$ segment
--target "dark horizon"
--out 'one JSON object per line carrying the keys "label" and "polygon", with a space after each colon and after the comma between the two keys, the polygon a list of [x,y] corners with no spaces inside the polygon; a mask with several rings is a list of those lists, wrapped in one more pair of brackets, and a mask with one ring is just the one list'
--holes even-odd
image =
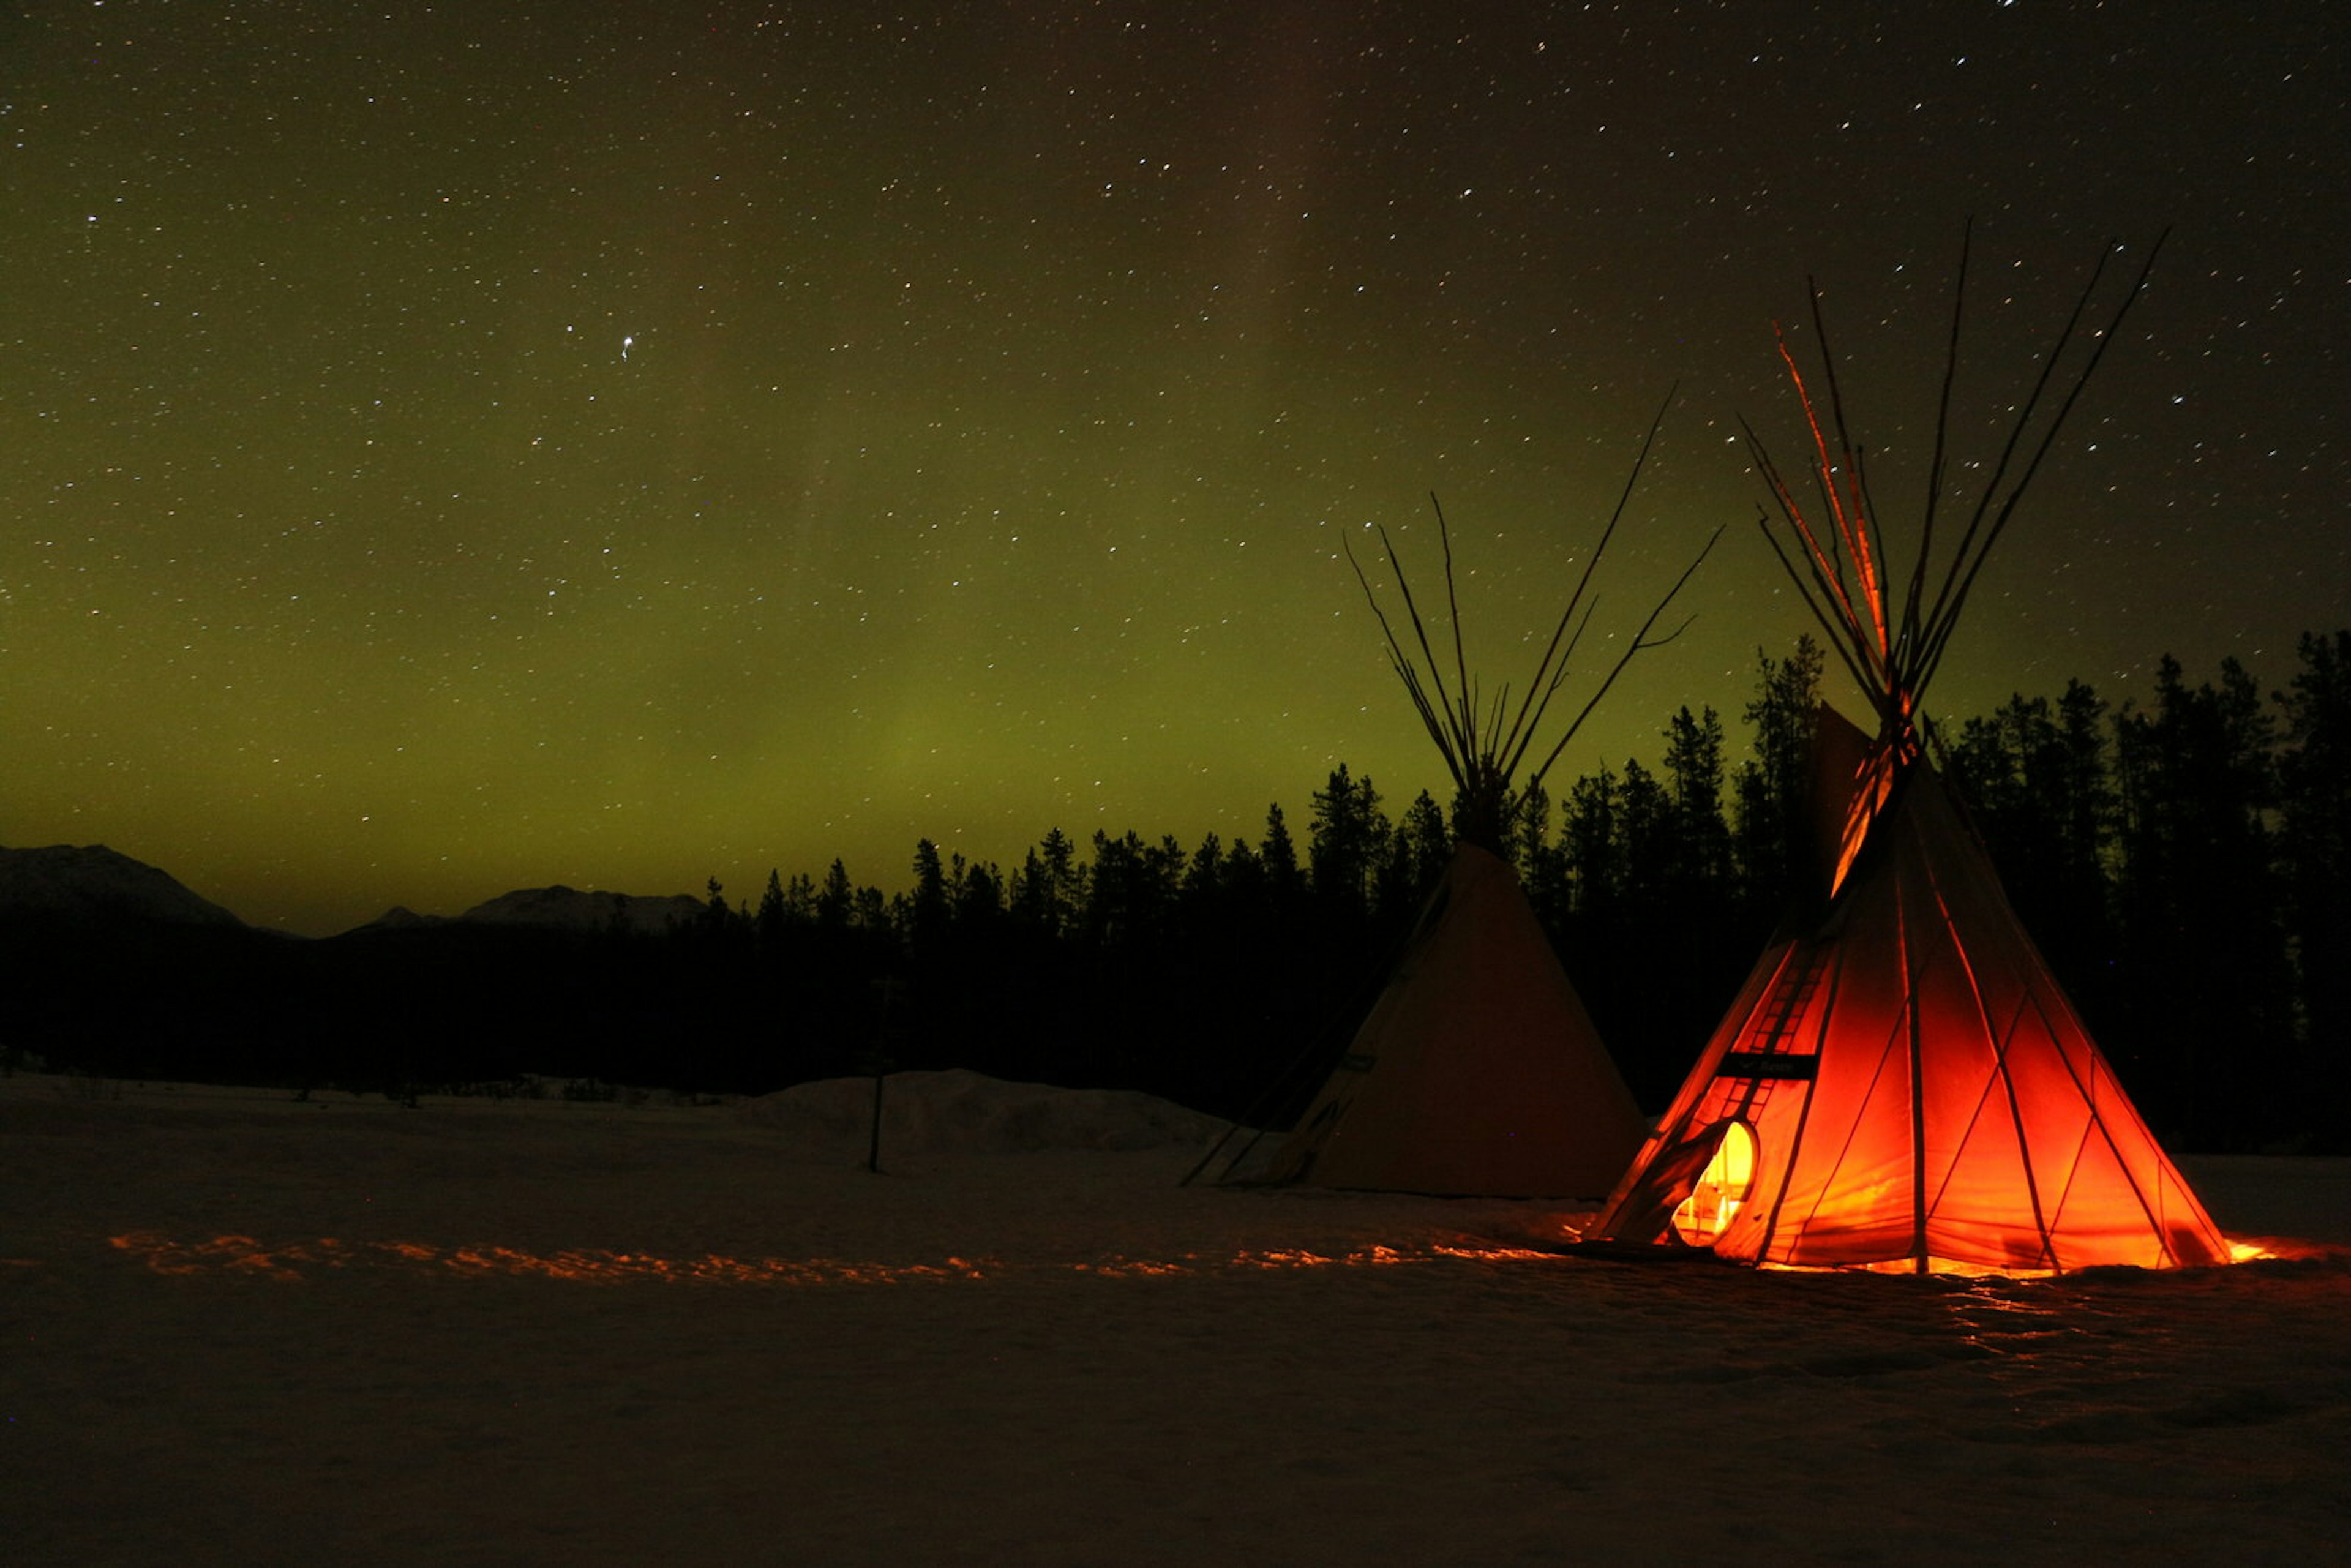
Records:
{"label": "dark horizon", "polygon": [[[986,870],[1008,879],[1020,864],[1020,857],[1040,846],[1048,833],[1063,832],[1078,846],[1092,846],[1095,832],[1105,832],[1112,840],[1135,833],[1153,845],[1170,836],[1191,852],[1212,833],[1226,844],[1261,838],[1267,812],[1264,809],[1232,833],[1211,827],[1184,834],[1165,823],[1126,821],[1078,834],[1055,821],[999,856],[974,856],[942,841],[938,835],[921,831],[904,843],[890,873],[874,875],[866,865],[855,865],[845,853],[818,853],[817,860],[794,865],[769,865],[759,871],[747,866],[741,879],[730,879],[714,870],[679,870],[675,889],[658,889],[654,886],[600,886],[552,877],[480,891],[446,910],[420,910],[402,903],[384,903],[365,917],[337,926],[303,931],[249,919],[243,911],[184,878],[168,858],[153,858],[117,844],[93,844],[169,875],[193,895],[233,914],[246,926],[315,940],[358,931],[397,911],[444,923],[516,894],[538,891],[567,891],[582,895],[620,895],[636,905],[672,905],[679,900],[699,911],[707,906],[707,884],[716,878],[727,905],[742,913],[756,906],[771,873],[787,883],[799,878],[819,883],[835,862],[841,862],[858,889],[872,889],[887,901],[907,893],[914,881],[914,859],[922,843],[933,845],[942,861],[964,861],[975,870]],[[1554,817],[1577,784],[1604,768],[1621,774],[1628,761],[1657,774],[1674,715],[1660,715],[1643,749],[1614,757],[1594,757],[1589,768],[1559,768],[1548,790]],[[1989,722],[2013,701],[2056,703],[2068,685],[2084,685],[2107,706],[2105,723],[2110,729],[2119,706],[2095,686],[2070,676],[2046,691],[2015,691],[1997,707],[1967,715],[1946,715],[1931,706],[1925,717],[1946,739],[1955,738],[1970,724]],[[1727,764],[1751,762],[1751,725],[1741,722],[1743,706],[1757,699],[1753,684],[1729,701],[1703,701],[1693,706],[1693,712],[1715,712],[1728,736]],[[1332,766],[1346,769],[1355,780],[1369,780],[1391,813],[1400,813],[1423,791],[1450,812],[1450,786],[1437,780],[1395,789],[1366,768],[1358,768],[1344,756]],[[1295,832],[1302,832],[1308,802],[1322,785],[1301,779],[1301,786],[1266,802],[1270,809],[1279,809]],[[2265,670],[2245,670],[2266,702],[2310,667],[2299,657],[2274,675]],[[1839,680],[1833,669],[1824,681],[1824,698],[1852,716],[1862,713],[1862,706],[1835,690]],[[2220,682],[2222,670],[2184,670],[2179,675],[2188,689],[2202,689]],[[2331,634],[2308,633],[2324,645],[2343,636],[2342,629]],[[1762,657],[1782,664],[1787,654],[1765,650]],[[4,849],[46,849],[35,844],[7,844]],[[1424,773],[1440,773],[1445,770],[1433,759]],[[1395,694],[1395,704],[1408,710],[1404,695]],[[359,896],[345,894],[342,901],[358,906]],[[1727,810],[1736,802],[1727,799],[1720,802]],[[1750,682],[1753,682],[1760,670],[1750,670]],[[2158,666],[2170,653],[2153,661]]]}
{"label": "dark horizon", "polygon": [[[1283,1067],[1342,1050],[1455,852],[1453,827],[1435,801],[1374,795],[1374,781],[1336,768],[1299,809],[1224,842],[1052,832],[1014,864],[976,867],[918,845],[912,888],[893,896],[833,869],[624,928],[617,905],[512,908],[513,921],[410,923],[303,943],[243,926],[57,919],[12,902],[0,915],[25,976],[0,1020],[8,1067],[27,1053],[87,1074],[374,1091],[509,1092],[520,1073],[700,1092],[753,1092],[891,1067],[963,1068],[1017,1082],[1141,1090],[1258,1126],[1261,1093],[1297,1082]],[[1952,796],[1985,842],[2007,902],[2139,1106],[2166,1140],[2203,1151],[2338,1147],[2341,1134],[2314,1114],[2339,1096],[2351,1000],[2343,875],[2349,629],[2311,643],[2287,696],[2273,703],[2241,669],[2204,683],[2168,669],[2151,708],[2116,714],[2083,685],[1962,724],[1946,737]],[[1771,937],[1826,895],[1809,827],[1819,663],[1793,657],[1758,678],[1753,759],[1733,758],[1721,720],[1677,714],[1660,760],[1572,779],[1506,843],[1531,905],[1634,1093],[1653,1111],[1680,1080]]]}

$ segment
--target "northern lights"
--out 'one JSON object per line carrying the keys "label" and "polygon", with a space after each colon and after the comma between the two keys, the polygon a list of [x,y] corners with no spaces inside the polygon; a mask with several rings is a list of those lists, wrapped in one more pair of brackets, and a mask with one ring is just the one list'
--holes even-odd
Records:
{"label": "northern lights", "polygon": [[1302,826],[1311,791],[1343,759],[1398,806],[1442,772],[1387,669],[1337,538],[1375,522],[1425,565],[1431,489],[1452,519],[1488,679],[1514,678],[1620,487],[1656,402],[1680,392],[1601,585],[1600,628],[1624,635],[1719,523],[1733,527],[1685,597],[1692,631],[1635,664],[1553,777],[1656,754],[1674,706],[1713,703],[1737,728],[1759,645],[1777,654],[1806,623],[1759,538],[1737,417],[1790,438],[1771,323],[1798,324],[1816,275],[1882,495],[1908,516],[1963,222],[1977,225],[1959,433],[1980,456],[2103,245],[2174,234],[2152,284],[1990,570],[1934,694],[1956,716],[2080,677],[2123,701],[2168,650],[2200,681],[2229,653],[2281,685],[2296,634],[2351,620],[2351,463],[2343,446],[2351,132],[2339,37],[2322,11],[2044,4],[1625,5],[953,5],[896,13],[812,5],[349,6],[35,3],[0,26],[0,842],[109,842],[259,924],[326,933],[401,904],[448,914],[511,887],[552,883],[754,896],[770,866],[901,886],[914,840],[1008,864],[1048,829],[1256,836],[1272,800]]}

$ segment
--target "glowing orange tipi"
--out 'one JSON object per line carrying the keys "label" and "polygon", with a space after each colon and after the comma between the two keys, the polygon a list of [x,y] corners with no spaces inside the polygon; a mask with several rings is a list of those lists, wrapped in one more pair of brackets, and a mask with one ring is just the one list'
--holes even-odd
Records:
{"label": "glowing orange tipi", "polygon": [[2228,1261],[2229,1247],[2142,1120],[2009,906],[1989,859],[1923,750],[1917,705],[1976,572],[2140,286],[2144,271],[2026,455],[2028,428],[2099,281],[2095,274],[2053,350],[1938,585],[1928,574],[1949,407],[1940,417],[1919,559],[1899,601],[1890,588],[1859,450],[1851,444],[1829,361],[1830,436],[1782,344],[1813,438],[1817,503],[1800,502],[1751,433],[1749,443],[1778,505],[1764,531],[1876,709],[1874,740],[1824,709],[1815,741],[1816,804],[1829,809],[1822,867],[1825,901],[1770,947],[1591,1232],[1593,1239],[1708,1248],[1719,1257],[1760,1264],[2041,1273],[2110,1264],[2173,1267]]}

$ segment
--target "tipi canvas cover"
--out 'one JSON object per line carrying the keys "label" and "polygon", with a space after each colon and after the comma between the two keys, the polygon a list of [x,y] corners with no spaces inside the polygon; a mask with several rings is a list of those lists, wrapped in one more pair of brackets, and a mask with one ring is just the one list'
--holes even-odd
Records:
{"label": "tipi canvas cover", "polygon": [[1384,528],[1380,532],[1403,614],[1392,620],[1348,546],[1347,555],[1380,627],[1390,661],[1454,782],[1454,852],[1382,994],[1295,1128],[1252,1179],[1450,1196],[1592,1197],[1607,1191],[1641,1140],[1645,1124],[1527,900],[1502,849],[1522,827],[1529,800],[1587,716],[1635,655],[1672,639],[1656,625],[1712,546],[1702,549],[1630,637],[1615,639],[1608,671],[1547,751],[1536,751],[1552,702],[1565,685],[1592,614],[1591,588],[1672,398],[1653,423],[1615,508],[1589,552],[1529,681],[1486,697],[1468,671],[1449,534],[1441,507],[1436,509],[1451,657],[1442,656]]}
{"label": "tipi canvas cover", "polygon": [[1826,369],[1827,407],[1814,403],[1783,338],[1782,347],[1811,435],[1813,475],[1802,487],[1785,478],[1750,430],[1748,445],[1782,518],[1761,512],[1763,533],[1877,716],[1873,742],[1825,712],[1814,739],[1813,822],[1825,854],[1817,915],[1791,921],[1796,934],[1770,947],[1592,1234],[1618,1241],[1679,1242],[1757,1264],[2044,1271],[2116,1263],[2164,1268],[2227,1260],[2228,1246],[2147,1128],[2009,907],[1991,862],[1928,759],[1919,705],[1979,572],[2147,276],[2145,268],[2051,413],[2041,410],[2105,269],[2104,258],[2053,348],[1940,568],[1932,550],[1950,470],[1947,437],[1967,271],[1964,248],[1917,555],[1906,586],[1890,571],[1863,448],[1853,439],[1814,292],[1813,322]]}
{"label": "tipi canvas cover", "polygon": [[1639,1145],[1646,1125],[1553,952],[1508,862],[1464,842],[1426,904],[1397,968],[1340,1063],[1271,1161],[1266,1176],[1278,1182],[1458,1196],[1596,1196],[1608,1190]]}
{"label": "tipi canvas cover", "polygon": [[[1878,755],[1862,766],[1850,865],[1818,925],[1770,947],[1592,1233],[1596,1237],[1709,1247],[1722,1259],[1776,1265],[2053,1272],[2105,1264],[2171,1267],[2227,1261],[2229,1247],[2137,1112],[2010,908],[1988,859],[1930,765]],[[1860,737],[1834,718],[1827,750],[1852,757]]]}

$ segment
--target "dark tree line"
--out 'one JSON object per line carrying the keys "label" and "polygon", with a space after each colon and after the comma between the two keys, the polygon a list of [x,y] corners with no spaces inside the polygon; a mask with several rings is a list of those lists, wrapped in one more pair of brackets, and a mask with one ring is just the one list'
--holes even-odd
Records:
{"label": "dark tree line", "polygon": [[[763,976],[758,1004],[733,1022],[792,1078],[864,1069],[879,1049],[897,1066],[967,1065],[1016,1077],[1144,1088],[1229,1113],[1283,1114],[1343,1047],[1450,852],[1449,811],[1424,791],[1394,811],[1374,783],[1341,765],[1312,795],[1301,847],[1278,805],[1256,841],[1050,833],[1009,872],[917,844],[910,889],[893,896],[853,884],[838,862],[821,882],[772,877],[757,906],[714,900],[705,939],[727,951],[736,972]],[[2078,680],[2055,699],[2024,696],[1941,732],[1947,764],[2020,914],[2150,1116],[2186,1147],[2262,1147],[2343,1141],[2314,1113],[2342,1082],[2351,974],[2349,633],[2302,641],[2299,674],[2269,698],[2233,660],[2215,683],[2192,687],[2167,658],[2148,703],[2112,708]],[[1660,732],[1658,759],[1595,768],[1553,800],[1536,790],[1522,800],[1507,848],[1638,1098],[1654,1108],[1669,1096],[1772,930],[1803,891],[1807,737],[1824,668],[1820,648],[1804,639],[1783,659],[1761,655],[1737,756],[1715,709],[1677,711]]]}
{"label": "dark tree line", "polygon": [[1952,768],[2021,915],[2151,1119],[2187,1146],[2251,1148],[2308,1141],[2334,1148],[2346,1142],[2325,1112],[2346,1083],[2345,1052],[2351,1048],[2351,632],[2304,636],[2290,685],[2268,696],[2236,659],[2222,661],[2219,680],[2190,686],[2175,659],[2161,662],[2150,702],[2109,707],[2077,680],[2057,699],[2014,697],[1994,715],[1961,725],[1951,749]]}
{"label": "dark tree line", "polygon": [[[758,897],[730,900],[714,881],[703,916],[664,936],[444,926],[357,933],[310,944],[246,934],[21,929],[5,934],[27,981],[0,1002],[0,1043],[99,1071],[393,1088],[477,1082],[528,1071],[715,1092],[763,1092],[813,1078],[892,1068],[966,1067],[1019,1080],[1144,1089],[1230,1115],[1291,1113],[1346,1043],[1451,851],[1449,809],[1424,792],[1397,808],[1343,764],[1312,795],[1301,842],[1278,804],[1254,840],[1049,832],[1009,870],[917,843],[903,893],[856,883],[838,860],[820,877],[770,875]],[[2351,636],[2305,637],[2288,686],[2267,695],[2235,661],[2198,686],[2167,658],[2147,702],[2112,707],[2081,682],[1941,729],[1947,765],[2020,915],[2158,1128],[2189,1149],[2345,1145],[2334,1118],[2351,1018]],[[1632,758],[1521,800],[1505,847],[1639,1100],[1662,1107],[1802,885],[1807,735],[1823,670],[1820,649],[1804,640],[1782,659],[1762,656],[1736,748],[1712,707],[1670,716],[1654,764]]]}

